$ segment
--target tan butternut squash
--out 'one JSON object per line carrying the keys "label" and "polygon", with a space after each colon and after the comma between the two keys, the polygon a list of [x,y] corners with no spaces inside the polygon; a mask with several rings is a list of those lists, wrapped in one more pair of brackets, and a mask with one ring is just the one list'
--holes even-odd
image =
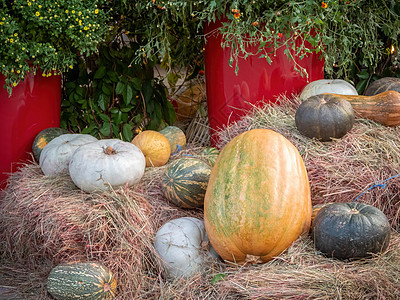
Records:
{"label": "tan butternut squash", "polygon": [[396,91],[389,90],[372,96],[354,95],[348,95],[332,94],[338,97],[342,98],[350,102],[356,115],[363,118],[372,120],[381,124],[385,126],[396,126],[400,125],[400,93]]}

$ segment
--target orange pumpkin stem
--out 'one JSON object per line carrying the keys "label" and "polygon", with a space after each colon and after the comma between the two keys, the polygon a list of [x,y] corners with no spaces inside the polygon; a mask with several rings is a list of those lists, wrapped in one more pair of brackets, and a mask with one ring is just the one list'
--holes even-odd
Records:
{"label": "orange pumpkin stem", "polygon": [[113,155],[117,153],[116,150],[109,146],[104,149],[104,153],[108,155]]}

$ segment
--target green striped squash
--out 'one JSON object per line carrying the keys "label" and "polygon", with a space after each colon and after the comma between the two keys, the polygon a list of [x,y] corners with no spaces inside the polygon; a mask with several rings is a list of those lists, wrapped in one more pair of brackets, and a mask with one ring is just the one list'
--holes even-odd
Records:
{"label": "green striped squash", "polygon": [[47,291],[57,300],[79,299],[92,300],[106,300],[115,298],[117,284],[116,280],[112,273],[105,267],[101,264],[94,262],[83,262],[77,263],[73,262],[56,266],[50,273],[47,280]]}
{"label": "green striped squash", "polygon": [[212,147],[206,147],[201,149],[198,155],[204,160],[212,167],[214,166],[218,156],[220,152],[220,150],[216,148]]}
{"label": "green striped squash", "polygon": [[32,145],[32,150],[34,157],[38,162],[40,157],[41,152],[46,145],[53,139],[63,134],[65,134],[70,133],[66,130],[61,128],[55,127],[49,127],[39,132],[36,136]]}
{"label": "green striped squash", "polygon": [[164,174],[162,182],[162,189],[165,196],[169,201],[182,208],[195,208],[203,206],[204,198],[212,168],[207,163],[200,159],[189,157],[183,157],[168,166]]}
{"label": "green striped squash", "polygon": [[175,126],[167,126],[159,132],[165,136],[168,140],[170,144],[171,148],[171,154],[172,154],[184,148],[186,144],[186,138],[185,134],[179,127]]}

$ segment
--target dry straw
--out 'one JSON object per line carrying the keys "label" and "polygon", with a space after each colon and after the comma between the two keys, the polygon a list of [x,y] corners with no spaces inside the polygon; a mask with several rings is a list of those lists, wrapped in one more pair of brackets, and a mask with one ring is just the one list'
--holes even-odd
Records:
{"label": "dry straw", "polygon": [[[133,187],[126,187],[99,194],[87,194],[76,188],[68,176],[54,177],[45,177],[36,163],[30,162],[12,175],[8,188],[2,195],[0,206],[0,289],[5,286],[29,299],[52,299],[46,292],[46,279],[52,267],[62,262],[82,260],[100,261],[115,273],[119,284],[118,299],[345,299],[400,299],[400,236],[394,230],[389,248],[384,254],[362,261],[344,262],[323,257],[315,249],[309,236],[302,237],[284,253],[271,262],[263,265],[232,267],[218,261],[210,261],[206,266],[205,272],[192,277],[171,282],[164,278],[159,258],[153,249],[153,239],[156,232],[164,223],[172,219],[185,216],[202,218],[202,209],[187,210],[176,207],[165,199],[161,191],[161,179],[167,166],[147,169],[141,182]],[[352,131],[342,139],[328,143],[322,143],[301,136],[294,126],[294,111],[298,102],[296,98],[289,102],[282,98],[280,106],[269,106],[262,109],[256,109],[237,123],[220,132],[220,142],[222,146],[236,135],[248,129],[261,127],[274,129],[287,137],[297,146],[305,161],[309,173],[314,203],[351,201],[371,185],[399,173],[399,131],[359,119]],[[394,229],[399,228],[399,178],[385,182],[388,186],[371,189],[358,200],[379,206],[389,216]],[[186,155],[195,155],[199,149],[188,145],[187,149],[171,157],[171,161]]]}

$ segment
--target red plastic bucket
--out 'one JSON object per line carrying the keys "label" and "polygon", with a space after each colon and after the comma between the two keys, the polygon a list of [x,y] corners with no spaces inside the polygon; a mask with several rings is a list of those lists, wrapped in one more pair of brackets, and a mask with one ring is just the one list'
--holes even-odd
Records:
{"label": "red plastic bucket", "polygon": [[[295,62],[288,59],[282,47],[276,51],[271,64],[256,55],[250,56],[246,59],[238,59],[239,70],[237,75],[233,67],[229,66],[230,49],[221,47],[222,37],[216,30],[222,23],[215,23],[205,27],[205,33],[207,37],[204,54],[205,64],[206,90],[211,141],[214,147],[217,143],[217,131],[242,117],[254,105],[258,106],[264,103],[274,103],[280,95],[287,93],[288,97],[293,93],[299,93],[309,82],[324,78],[324,60],[319,59],[320,54],[310,54],[302,60],[295,60],[308,72],[309,78],[303,77],[294,68]],[[258,47],[254,46],[254,53]]]}
{"label": "red plastic bucket", "polygon": [[42,130],[49,127],[59,127],[60,123],[61,101],[61,75],[45,77],[38,71],[35,75],[32,73],[27,74],[24,81],[14,88],[11,97],[3,87],[5,83],[5,77],[0,74],[0,138],[2,146],[0,148],[0,189],[4,188],[9,174],[16,171],[20,163],[31,159],[32,144],[37,134]]}

